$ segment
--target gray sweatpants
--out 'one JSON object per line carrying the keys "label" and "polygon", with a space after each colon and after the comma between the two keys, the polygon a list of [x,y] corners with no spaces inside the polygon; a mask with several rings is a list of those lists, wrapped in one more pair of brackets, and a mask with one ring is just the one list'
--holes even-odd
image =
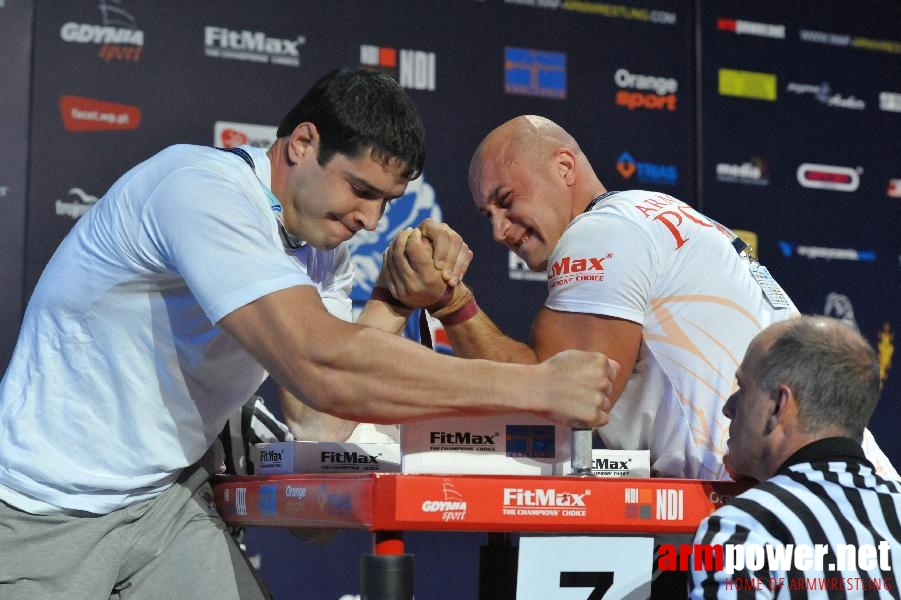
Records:
{"label": "gray sweatpants", "polygon": [[0,600],[177,600],[181,599],[258,600],[271,598],[264,586],[228,533],[215,508],[207,469],[197,465],[185,470],[178,482],[158,497],[101,516],[34,515],[20,511],[0,501]]}

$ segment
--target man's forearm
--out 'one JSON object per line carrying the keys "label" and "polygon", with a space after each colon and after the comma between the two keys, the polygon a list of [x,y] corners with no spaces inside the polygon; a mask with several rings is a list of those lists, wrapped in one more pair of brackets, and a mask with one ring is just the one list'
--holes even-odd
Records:
{"label": "man's forearm", "polygon": [[483,358],[503,362],[530,364],[539,362],[536,354],[532,348],[505,335],[497,327],[485,313],[480,310],[475,316],[461,323],[445,327],[456,355],[467,358]]}
{"label": "man's forearm", "polygon": [[345,419],[363,422],[395,423],[427,416],[528,411],[576,426],[597,426],[605,424],[615,367],[600,354],[579,352],[562,353],[538,365],[518,365],[449,357],[429,350],[416,343],[378,329],[343,322],[326,313],[313,286],[298,286],[269,294],[229,314],[219,324],[241,343],[281,385],[314,409]]}
{"label": "man's forearm", "polygon": [[409,309],[396,307],[385,301],[373,299],[370,299],[365,305],[356,322],[360,324],[378,328],[384,331],[395,334],[401,334],[412,311]]}
{"label": "man's forearm", "polygon": [[466,360],[443,356],[405,339],[386,335],[374,328],[357,328],[342,342],[335,340],[328,344],[328,351],[310,361],[315,365],[316,393],[307,395],[307,403],[320,410],[348,419],[366,422],[391,423],[432,415],[479,414],[520,411],[545,412],[541,390],[545,382],[533,372],[514,365],[505,366],[477,360]]}

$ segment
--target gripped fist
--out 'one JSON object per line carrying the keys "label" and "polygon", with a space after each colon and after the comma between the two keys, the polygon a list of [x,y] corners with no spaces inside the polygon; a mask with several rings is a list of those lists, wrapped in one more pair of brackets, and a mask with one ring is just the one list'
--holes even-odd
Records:
{"label": "gripped fist", "polygon": [[608,424],[611,405],[610,397],[619,367],[617,362],[599,353],[576,350],[565,350],[540,363],[551,370],[548,395],[550,408],[548,414],[550,419],[573,428],[594,428]]}
{"label": "gripped fist", "polygon": [[427,219],[418,228],[401,231],[385,251],[383,269],[379,279],[394,297],[410,307],[440,307],[452,298],[453,287],[459,284],[472,258],[472,253],[459,235],[446,225]]}
{"label": "gripped fist", "polygon": [[450,286],[455,286],[460,282],[474,255],[460,235],[446,224],[429,219],[424,219],[417,228],[421,233],[423,238],[431,242],[434,267],[441,271],[443,280]]}

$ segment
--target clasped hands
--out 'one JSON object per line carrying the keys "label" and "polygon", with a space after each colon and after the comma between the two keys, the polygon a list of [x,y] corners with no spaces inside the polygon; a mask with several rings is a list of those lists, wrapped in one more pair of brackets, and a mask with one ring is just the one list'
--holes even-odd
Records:
{"label": "clasped hands", "polygon": [[392,296],[407,307],[428,309],[431,315],[443,321],[461,316],[460,310],[474,305],[472,292],[462,283],[462,278],[474,255],[460,235],[447,225],[430,219],[426,219],[415,228],[408,228],[398,234],[384,253],[383,265],[376,286],[386,288]]}

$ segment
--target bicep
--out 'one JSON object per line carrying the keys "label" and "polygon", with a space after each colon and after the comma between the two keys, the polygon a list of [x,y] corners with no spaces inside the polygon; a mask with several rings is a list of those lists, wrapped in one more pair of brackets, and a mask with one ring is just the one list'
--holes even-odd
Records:
{"label": "bicep", "polygon": [[535,321],[533,328],[533,346],[540,361],[567,349],[576,349],[602,353],[619,364],[620,368],[617,374],[611,401],[615,402],[623,390],[636,363],[641,342],[642,326],[635,322],[609,316],[575,312],[568,312],[542,308]]}

